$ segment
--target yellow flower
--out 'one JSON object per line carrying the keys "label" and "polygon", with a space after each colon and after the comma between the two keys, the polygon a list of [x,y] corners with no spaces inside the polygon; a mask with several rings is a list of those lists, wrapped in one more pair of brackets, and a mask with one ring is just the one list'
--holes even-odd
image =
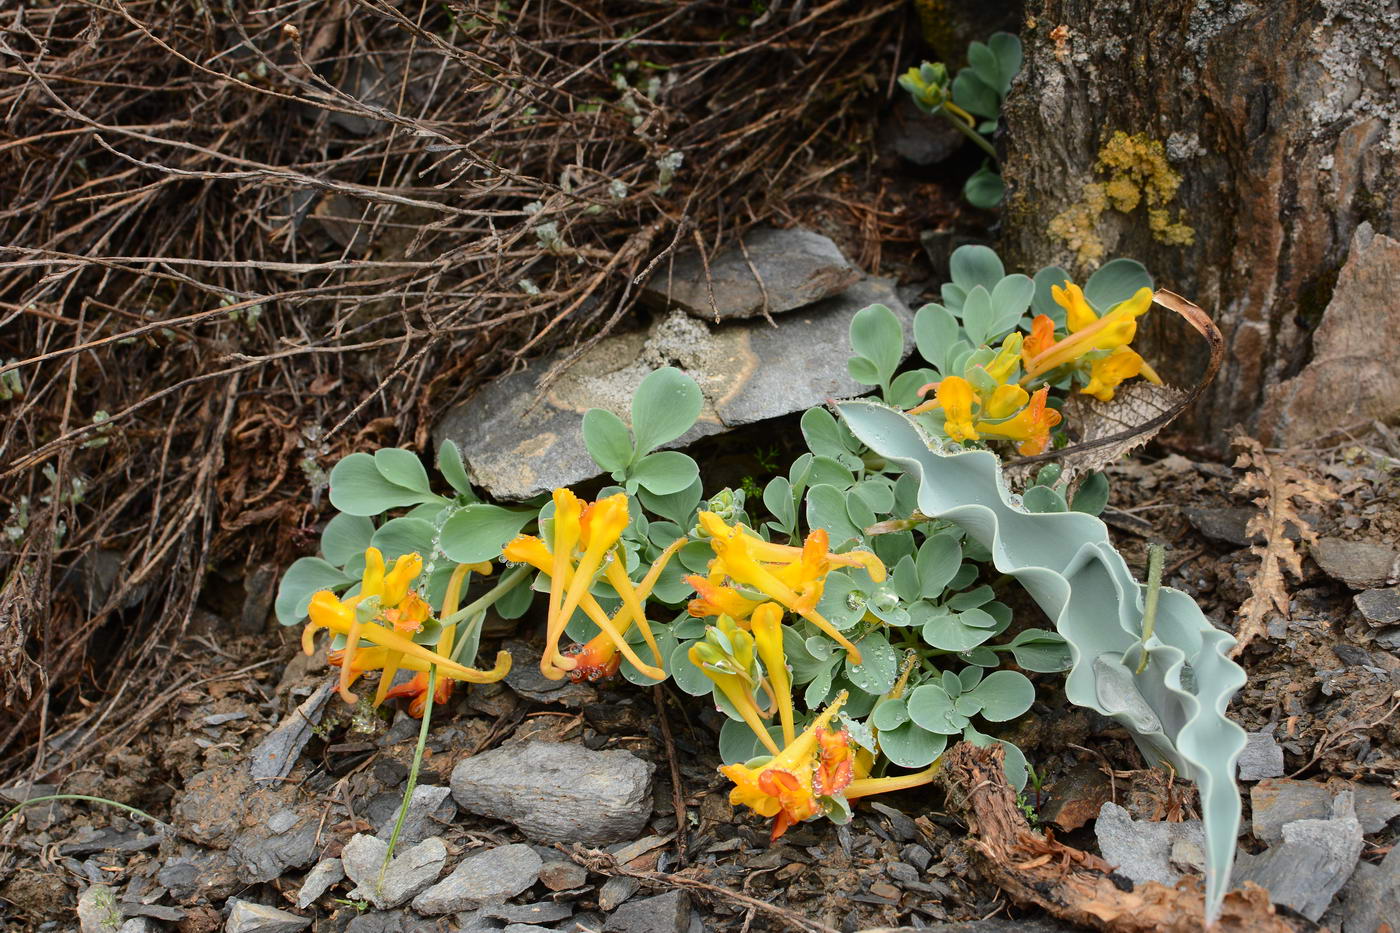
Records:
{"label": "yellow flower", "polygon": [[310,620],[303,631],[302,642],[306,654],[314,653],[314,637],[319,630],[326,629],[346,637],[346,644],[341,656],[340,695],[348,703],[354,704],[359,699],[348,689],[358,673],[371,667],[357,663],[355,658],[361,640],[400,655],[404,664],[411,666],[416,662],[437,666],[440,676],[477,683],[491,682],[501,679],[509,669],[510,657],[505,651],[498,654],[495,669],[489,673],[469,668],[412,641],[409,637],[372,621],[361,621],[358,604],[359,595],[342,601],[326,589],[313,595],[309,608]]}
{"label": "yellow flower", "polygon": [[945,411],[944,431],[953,441],[979,440],[979,436],[973,424],[973,406],[976,395],[974,388],[968,380],[957,376],[948,376],[941,381],[936,390],[935,403]]}
{"label": "yellow flower", "polygon": [[[744,531],[741,525],[727,526],[714,513],[701,513],[701,522],[720,532],[711,536],[709,540],[716,556],[710,566],[709,583],[716,584],[726,577],[737,585],[755,590],[806,619],[844,647],[851,663],[861,663],[860,651],[815,608],[822,595],[825,577],[839,558],[855,559],[863,566],[878,564],[878,559],[867,553],[856,555],[831,555],[828,548],[828,534],[821,528],[810,533],[802,549],[775,551],[771,545]],[[792,557],[787,563],[768,563],[760,559],[760,555]],[[879,579],[883,579],[885,569],[879,564]]]}
{"label": "yellow flower", "polygon": [[1067,330],[1071,333],[1075,333],[1096,322],[1099,318],[1088,303],[1080,287],[1066,280],[1063,287],[1052,285],[1051,292],[1053,300],[1066,311]]}
{"label": "yellow flower", "polygon": [[990,398],[983,404],[982,417],[993,419],[1006,418],[1025,407],[1030,397],[1028,392],[1023,388],[1017,385],[1004,384],[997,387]]}
{"label": "yellow flower", "polygon": [[775,840],[792,825],[815,816],[821,809],[814,788],[814,780],[819,764],[818,752],[820,747],[818,732],[826,728],[846,699],[844,691],[812,724],[768,761],[752,767],[742,764],[724,765],[719,770],[735,784],[730,796],[730,804],[747,806],[763,817],[776,817],[771,838]]}
{"label": "yellow flower", "polygon": [[1048,386],[1043,386],[1030,398],[1030,403],[1015,416],[1001,423],[978,422],[977,427],[983,434],[1019,441],[1018,451],[1024,456],[1032,456],[1041,452],[1048,446],[1051,429],[1061,421],[1060,412],[1047,407]]}
{"label": "yellow flower", "polygon": [[1095,350],[1114,350],[1130,343],[1136,334],[1136,319],[1148,311],[1152,303],[1152,291],[1145,287],[1138,290],[1132,297],[1116,306],[1103,316],[1087,324],[1039,353],[1028,362],[1025,375],[1021,381],[1025,383],[1057,367],[1074,361]]}
{"label": "yellow flower", "polygon": [[1024,337],[1020,333],[1014,332],[1004,339],[1002,346],[996,357],[984,367],[986,371],[997,383],[1005,383],[1020,363],[1020,355]]}
{"label": "yellow flower", "polygon": [[[553,548],[548,548],[540,538],[521,534],[502,550],[506,560],[531,565],[551,577],[546,646],[540,662],[542,674],[556,681],[579,670],[576,679],[595,679],[617,668],[601,640],[570,656],[560,653],[559,642],[575,609],[581,609],[601,630],[604,638],[642,673],[659,680],[665,677],[664,660],[644,614],[644,603],[665,565],[687,539],[681,538],[668,547],[653,565],[640,588],[634,587],[626,574],[623,553],[616,547],[628,523],[627,497],[623,492],[585,505],[567,489],[554,490],[555,506]],[[611,619],[588,590],[601,570],[624,603]],[[653,654],[655,665],[644,663],[625,639],[625,633],[635,621]],[[583,551],[574,562],[576,547],[582,546]]]}
{"label": "yellow flower", "polygon": [[1140,355],[1127,346],[1118,348],[1107,356],[1094,361],[1091,365],[1090,382],[1079,391],[1084,394],[1089,394],[1105,402],[1109,401],[1114,397],[1116,387],[1125,380],[1141,374],[1154,383],[1160,384],[1160,380],[1151,370]]}
{"label": "yellow flower", "polygon": [[757,652],[768,678],[777,707],[785,743],[791,743],[795,737],[794,714],[791,692],[792,687],[783,646],[782,621],[782,608],[774,602],[765,602],[754,611],[751,620],[751,629]]}

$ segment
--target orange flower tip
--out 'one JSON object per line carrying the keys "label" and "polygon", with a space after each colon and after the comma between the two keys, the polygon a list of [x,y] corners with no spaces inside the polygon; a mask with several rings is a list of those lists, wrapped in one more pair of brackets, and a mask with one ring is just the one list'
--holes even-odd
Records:
{"label": "orange flower tip", "polygon": [[565,650],[564,656],[573,660],[577,665],[567,673],[568,680],[575,683],[594,683],[614,677],[620,669],[622,658],[621,654],[615,650],[610,653],[593,650],[590,646],[576,644]]}

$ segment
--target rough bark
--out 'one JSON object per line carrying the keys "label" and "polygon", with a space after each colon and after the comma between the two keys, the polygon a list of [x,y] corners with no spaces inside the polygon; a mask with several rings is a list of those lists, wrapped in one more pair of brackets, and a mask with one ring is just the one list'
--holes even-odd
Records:
{"label": "rough bark", "polygon": [[[1019,268],[1059,262],[1080,276],[1111,256],[1126,255],[1145,261],[1161,285],[1193,299],[1218,319],[1229,351],[1220,377],[1178,427],[1204,443],[1222,447],[1233,424],[1255,427],[1265,389],[1300,372],[1358,224],[1368,220],[1378,233],[1394,233],[1400,202],[1400,10],[1394,0],[1116,0],[1030,0],[1023,30],[1026,62],[1007,106],[1005,176],[1010,186],[1003,245]],[[1153,316],[1140,339],[1156,365],[1182,383],[1198,374],[1205,361],[1173,350],[1187,345],[1170,316]]]}

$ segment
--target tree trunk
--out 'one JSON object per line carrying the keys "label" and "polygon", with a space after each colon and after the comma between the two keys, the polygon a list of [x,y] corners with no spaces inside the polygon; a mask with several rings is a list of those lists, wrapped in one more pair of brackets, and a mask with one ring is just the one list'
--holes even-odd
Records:
{"label": "tree trunk", "polygon": [[[1274,427],[1258,418],[1267,390],[1301,371],[1359,223],[1393,235],[1400,206],[1400,7],[1395,0],[1255,0],[1246,3],[1209,0],[1029,0],[1024,24],[1025,65],[1005,109],[1007,183],[1004,250],[1018,269],[1060,263],[1080,277],[1108,258],[1127,255],[1145,262],[1160,285],[1193,299],[1217,319],[1226,337],[1227,359],[1218,379],[1177,428],[1198,442],[1222,448],[1237,423],[1268,436]],[[1139,343],[1151,362],[1179,383],[1193,378],[1205,364],[1169,315],[1150,315]],[[1395,353],[1395,334],[1377,334],[1376,351]]]}

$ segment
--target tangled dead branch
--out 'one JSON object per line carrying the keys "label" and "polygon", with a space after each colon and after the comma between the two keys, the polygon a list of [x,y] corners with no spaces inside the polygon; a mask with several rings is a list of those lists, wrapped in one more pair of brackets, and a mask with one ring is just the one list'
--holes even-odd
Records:
{"label": "tangled dead branch", "polygon": [[884,54],[902,35],[903,4],[773,3],[762,17],[741,2],[524,3],[306,0],[259,9],[129,0],[27,5],[0,12],[0,102],[4,115],[0,267],[0,377],[22,390],[0,405],[0,671],[6,698],[0,729],[4,771],[52,775],[72,760],[43,741],[57,732],[85,752],[140,717],[157,691],[170,686],[182,639],[196,630],[208,569],[226,561],[282,561],[307,548],[317,514],[304,489],[324,490],[326,466],[351,447],[425,442],[432,414],[490,376],[549,346],[572,345],[578,354],[627,315],[646,276],[663,274],[674,249],[698,241],[710,252],[752,224],[783,216],[836,172],[863,166],[876,102],[892,81]]}

